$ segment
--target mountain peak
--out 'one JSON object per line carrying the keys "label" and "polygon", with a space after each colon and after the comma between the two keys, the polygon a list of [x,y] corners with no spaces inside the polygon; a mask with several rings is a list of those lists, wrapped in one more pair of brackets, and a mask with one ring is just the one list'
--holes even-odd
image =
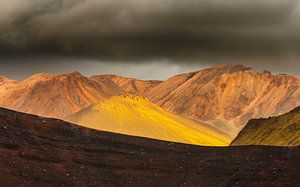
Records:
{"label": "mountain peak", "polygon": [[0,76],[0,82],[2,80],[6,80],[7,78],[3,76]]}
{"label": "mountain peak", "polygon": [[145,80],[141,80],[133,78],[129,78],[127,77],[110,74],[108,75],[99,75],[93,76],[90,78],[99,81],[108,80],[112,81],[121,88],[127,92],[132,94],[136,94],[143,95],[162,82],[163,81]]}
{"label": "mountain peak", "polygon": [[227,64],[223,65],[219,65],[211,68],[209,68],[206,70],[210,70],[214,69],[218,71],[226,72],[231,73],[245,71],[253,70],[253,68],[244,66],[245,65],[233,64]]}
{"label": "mountain peak", "polygon": [[60,76],[74,77],[84,77],[80,72],[76,71],[74,71],[74,72],[57,75]]}
{"label": "mountain peak", "polygon": [[[34,75],[26,79],[9,91],[11,92],[5,92],[5,97],[0,102],[0,106],[6,107],[29,113],[50,117],[61,118],[72,114],[82,109],[99,100],[107,98],[115,95],[119,95],[123,93],[121,89],[112,83],[108,82],[99,82],[90,79],[82,75],[78,72],[74,72],[70,73],[57,75],[42,73]],[[8,86],[1,86],[0,94],[4,96],[2,89],[8,90]]]}
{"label": "mountain peak", "polygon": [[22,82],[22,83],[27,84],[33,84],[46,81],[57,79],[63,79],[67,78],[76,79],[87,78],[81,74],[77,71],[74,72],[62,74],[55,74],[43,73],[35,74],[29,77],[23,81]]}
{"label": "mountain peak", "polygon": [[22,83],[26,84],[27,83],[31,83],[40,81],[44,81],[52,78],[55,76],[53,74],[45,73],[38,73],[40,74],[35,74],[29,77],[22,81]]}
{"label": "mountain peak", "polygon": [[13,80],[10,79],[4,76],[0,76],[0,84],[4,84],[8,82],[11,83],[17,83],[17,81]]}

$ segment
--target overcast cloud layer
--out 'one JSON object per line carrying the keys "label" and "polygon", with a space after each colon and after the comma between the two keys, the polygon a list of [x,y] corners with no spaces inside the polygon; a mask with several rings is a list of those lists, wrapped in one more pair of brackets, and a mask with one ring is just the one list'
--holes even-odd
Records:
{"label": "overcast cloud layer", "polygon": [[[50,67],[50,60],[42,60],[36,56],[47,58],[53,56],[61,57],[59,61],[63,64],[71,64],[73,58],[80,62],[78,66],[79,71],[89,61],[102,63],[101,68],[106,61],[106,67],[112,67],[119,63],[139,65],[148,68],[150,62],[156,64],[152,71],[158,70],[160,62],[170,64],[170,68],[175,65],[182,69],[206,66],[222,63],[246,64],[261,69],[265,68],[276,71],[298,74],[300,67],[299,57],[300,45],[300,4],[298,0],[100,0],[0,0],[0,62],[3,70],[11,68],[9,64],[17,63],[21,66],[26,66],[29,62],[20,60],[24,58],[32,58],[38,66]],[[164,77],[171,72],[156,77]],[[66,57],[67,61],[62,62]]]}

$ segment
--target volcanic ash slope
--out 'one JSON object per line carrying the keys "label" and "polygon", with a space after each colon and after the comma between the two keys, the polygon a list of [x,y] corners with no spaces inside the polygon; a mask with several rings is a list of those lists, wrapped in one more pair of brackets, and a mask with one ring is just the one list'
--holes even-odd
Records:
{"label": "volcanic ash slope", "polygon": [[106,131],[129,135],[145,137],[162,140],[185,143],[192,144],[212,146],[225,146],[229,144],[229,140],[220,134],[206,127],[205,124],[197,123],[191,120],[178,116],[167,111],[154,104],[145,98],[131,95],[126,95],[124,96],[115,96],[103,101],[101,101],[71,116],[67,120],[85,127]]}

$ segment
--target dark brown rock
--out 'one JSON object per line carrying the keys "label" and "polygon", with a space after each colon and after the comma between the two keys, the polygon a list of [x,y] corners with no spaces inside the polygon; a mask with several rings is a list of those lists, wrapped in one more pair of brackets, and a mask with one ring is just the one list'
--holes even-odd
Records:
{"label": "dark brown rock", "polygon": [[300,186],[299,175],[300,151],[299,147],[288,148],[284,147],[266,147],[258,146],[236,147],[203,147],[159,141],[92,130],[73,125],[60,120],[43,118],[4,109],[0,109],[0,186]]}

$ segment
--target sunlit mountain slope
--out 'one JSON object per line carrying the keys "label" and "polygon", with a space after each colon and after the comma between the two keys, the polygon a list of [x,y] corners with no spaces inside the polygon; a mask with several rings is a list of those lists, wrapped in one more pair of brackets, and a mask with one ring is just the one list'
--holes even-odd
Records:
{"label": "sunlit mountain slope", "polygon": [[146,97],[163,108],[173,113],[192,119],[209,123],[214,127],[227,134],[229,137],[234,138],[240,130],[247,124],[248,120],[255,118],[264,118],[279,115],[287,112],[300,105],[300,81],[299,77],[288,75],[274,75],[267,71],[258,72],[251,68],[238,65],[226,65],[205,69],[195,72],[178,75],[174,76],[153,88],[150,92],[146,93]]}
{"label": "sunlit mountain slope", "polygon": [[138,95],[143,95],[148,92],[156,86],[163,82],[162,81],[152,80],[141,80],[133,78],[131,78],[115,75],[96,75],[91,77],[92,80],[102,81],[102,82],[106,80],[111,81],[112,81],[127,92],[131,94],[136,94],[134,95],[140,94]]}
{"label": "sunlit mountain slope", "polygon": [[3,76],[0,76],[0,100],[2,100],[3,96],[9,91],[15,87],[18,83],[17,81],[11,80]]}
{"label": "sunlit mountain slope", "polygon": [[113,132],[130,135],[138,136],[170,141],[201,145],[218,146],[224,146],[229,144],[229,140],[220,134],[206,127],[205,124],[200,124],[195,122],[168,112],[144,98],[136,96],[127,95],[125,96],[115,96],[91,106],[73,115],[66,120],[87,127],[95,129]]}
{"label": "sunlit mountain slope", "polygon": [[56,75],[48,74],[36,74],[19,83],[4,78],[0,79],[0,106],[23,112],[49,117],[58,118],[63,118],[77,112],[93,103],[94,103],[102,99],[105,99],[115,95],[120,95],[126,93],[112,81],[106,81],[104,82],[92,80],[82,75],[78,72],[72,72],[74,73]]}
{"label": "sunlit mountain slope", "polygon": [[250,120],[249,122],[242,130],[231,144],[232,145],[260,145],[283,146],[300,146],[300,106],[290,112],[283,115],[264,119],[258,119]]}

